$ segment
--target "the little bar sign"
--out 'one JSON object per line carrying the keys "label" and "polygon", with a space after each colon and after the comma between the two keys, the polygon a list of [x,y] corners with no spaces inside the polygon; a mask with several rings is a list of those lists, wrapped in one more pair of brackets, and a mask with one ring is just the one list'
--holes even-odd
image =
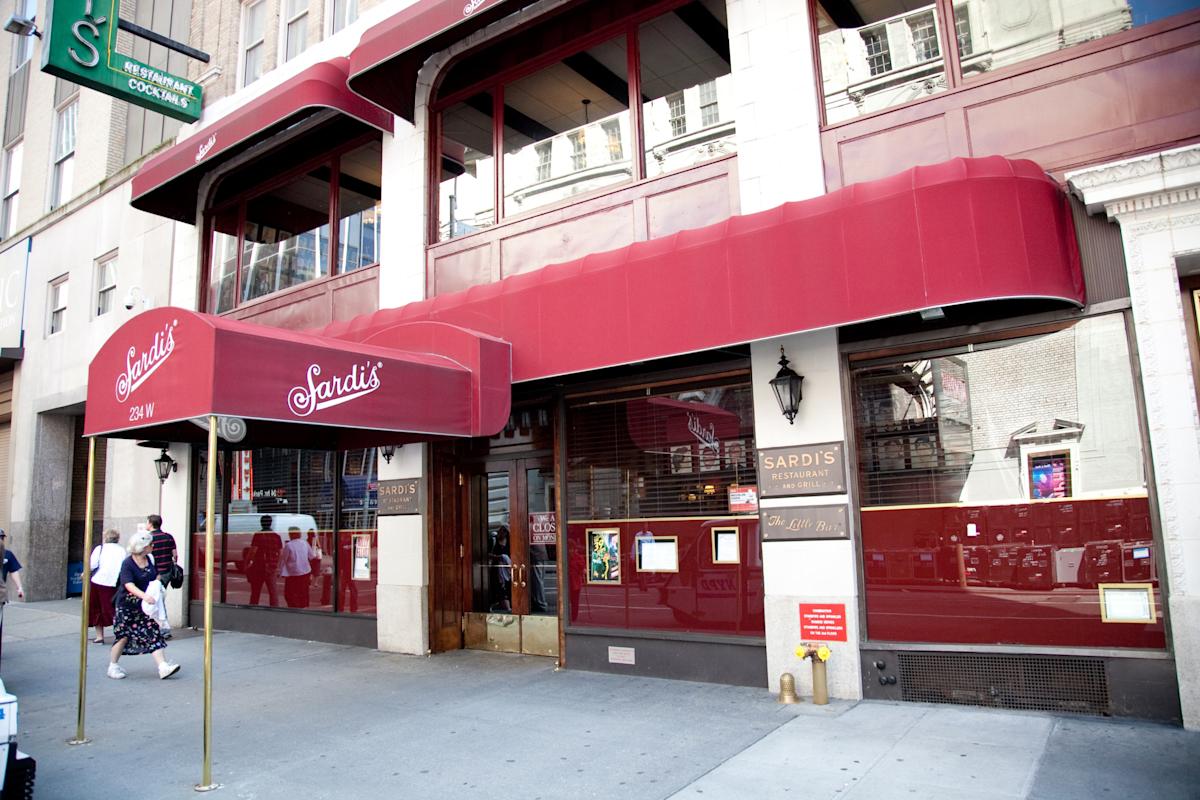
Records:
{"label": "the little bar sign", "polygon": [[378,492],[378,507],[377,512],[379,516],[414,514],[420,513],[420,493],[421,479],[417,478],[379,481]]}
{"label": "the little bar sign", "polygon": [[800,623],[800,637],[802,641],[811,642],[847,641],[845,604],[812,604],[800,603],[799,607]]}
{"label": "the little bar sign", "polygon": [[42,71],[185,122],[198,121],[201,112],[202,90],[199,85],[116,52],[119,4],[117,0],[50,0],[48,10],[49,23],[43,42]]}
{"label": "the little bar sign", "polygon": [[819,506],[776,507],[760,509],[760,524],[763,541],[822,540],[827,539],[849,539],[848,522],[848,507],[844,505],[823,505]]}
{"label": "the little bar sign", "polygon": [[758,453],[759,461],[758,479],[761,497],[779,497],[846,493],[844,454],[844,442],[832,442],[820,444],[760,449]]}

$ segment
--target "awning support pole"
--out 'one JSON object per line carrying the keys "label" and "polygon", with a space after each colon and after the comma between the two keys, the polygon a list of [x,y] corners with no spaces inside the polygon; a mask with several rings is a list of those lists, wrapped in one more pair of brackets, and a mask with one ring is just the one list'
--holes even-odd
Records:
{"label": "awning support pole", "polygon": [[77,728],[75,737],[66,742],[70,745],[88,744],[91,740],[85,736],[85,720],[87,661],[88,625],[90,610],[90,576],[90,571],[86,568],[90,563],[90,555],[93,547],[92,542],[94,502],[95,459],[96,437],[90,437],[89,442],[85,515],[84,546],[84,568],[81,575],[82,588],[82,603],[80,627],[80,647],[77,715]]}
{"label": "awning support pole", "polygon": [[204,582],[204,681],[203,758],[202,781],[194,787],[196,791],[205,792],[218,788],[220,784],[214,784],[212,780],[212,755],[211,750],[212,730],[212,609],[214,554],[215,494],[217,475],[217,439],[218,421],[216,415],[208,415],[208,439],[206,495],[205,565]]}

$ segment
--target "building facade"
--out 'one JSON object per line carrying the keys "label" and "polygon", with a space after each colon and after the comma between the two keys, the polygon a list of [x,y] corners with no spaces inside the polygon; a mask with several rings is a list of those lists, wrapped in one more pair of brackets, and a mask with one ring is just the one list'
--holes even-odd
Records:
{"label": "building facade", "polygon": [[[189,529],[190,618],[200,600],[205,451],[192,417],[225,415],[218,461],[217,625],[421,653],[470,647],[553,656],[568,667],[777,687],[784,671],[808,688],[805,645],[828,644],[832,694],[1200,722],[1196,626],[1197,514],[1188,512],[1200,467],[1195,358],[1196,109],[1189,88],[1200,71],[1200,14],[1186,2],[935,2],[927,4],[788,2],[415,2],[356,9],[260,3],[195,7],[191,43],[218,55],[213,66],[189,68],[209,93],[203,119],[138,167],[128,186],[129,218],[166,219],[176,247],[167,309],[147,310],[93,346],[85,434],[165,440],[182,466],[163,511]],[[107,399],[120,353],[143,346],[146,365],[172,355],[144,344],[156,329],[212,340],[189,375],[165,366],[145,382],[144,399]],[[308,576],[278,575],[270,552],[295,536],[308,544]],[[209,405],[171,406],[170,394],[196,391]],[[414,487],[419,503],[396,506],[391,495]]]}

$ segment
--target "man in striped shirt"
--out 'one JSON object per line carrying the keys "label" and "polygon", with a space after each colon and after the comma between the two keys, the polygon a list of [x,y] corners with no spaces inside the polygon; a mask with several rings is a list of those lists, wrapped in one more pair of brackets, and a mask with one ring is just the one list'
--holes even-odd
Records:
{"label": "man in striped shirt", "polygon": [[[151,549],[160,581],[163,586],[163,602],[165,603],[166,591],[169,587],[169,573],[172,565],[177,562],[177,547],[173,535],[161,529],[162,519],[158,514],[152,514],[147,517],[148,527],[152,537]],[[169,622],[160,625],[164,637],[169,639],[172,635]]]}

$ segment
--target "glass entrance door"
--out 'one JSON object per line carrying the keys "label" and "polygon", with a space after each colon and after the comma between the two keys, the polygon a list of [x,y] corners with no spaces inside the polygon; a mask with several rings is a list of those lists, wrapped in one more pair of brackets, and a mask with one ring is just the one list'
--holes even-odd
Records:
{"label": "glass entrance door", "polygon": [[473,477],[470,541],[463,544],[471,554],[471,611],[466,616],[466,647],[551,656],[558,656],[558,538],[556,512],[556,486],[551,459],[530,458],[490,463]]}

